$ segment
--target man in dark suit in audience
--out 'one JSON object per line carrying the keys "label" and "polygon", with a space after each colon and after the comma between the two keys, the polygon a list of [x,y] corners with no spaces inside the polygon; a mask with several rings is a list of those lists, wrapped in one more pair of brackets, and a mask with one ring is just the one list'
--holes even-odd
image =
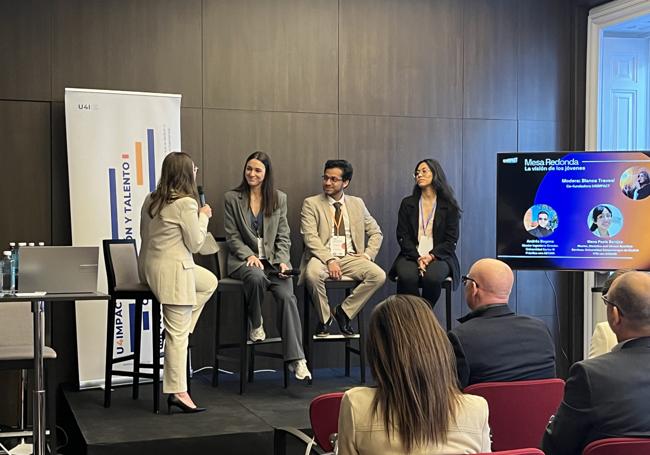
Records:
{"label": "man in dark suit in audience", "polygon": [[595,440],[616,437],[650,437],[650,275],[635,271],[626,273],[615,280],[607,294],[602,297],[607,307],[607,319],[619,342],[610,353],[574,364],[567,379],[563,401],[548,426],[542,441],[542,448],[547,455],[579,454],[586,445]]}
{"label": "man in dark suit in audience", "polygon": [[513,273],[509,266],[501,261],[487,258],[478,261],[470,269],[468,275],[462,277],[467,304],[471,312],[459,320],[462,324],[449,332],[448,335],[456,354],[459,383],[463,388],[471,384],[485,382],[542,379],[555,377],[555,347],[549,331],[544,322],[535,318],[516,314],[507,306],[513,283]]}

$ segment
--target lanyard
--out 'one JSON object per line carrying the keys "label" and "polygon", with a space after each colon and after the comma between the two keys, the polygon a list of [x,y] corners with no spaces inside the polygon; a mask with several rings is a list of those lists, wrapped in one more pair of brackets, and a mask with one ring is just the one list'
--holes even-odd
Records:
{"label": "lanyard", "polygon": [[426,224],[425,221],[423,211],[422,196],[419,201],[419,205],[421,222],[422,226],[423,233],[426,237],[426,231],[433,217],[437,204],[437,202],[433,204],[432,210],[431,211],[426,221]]}

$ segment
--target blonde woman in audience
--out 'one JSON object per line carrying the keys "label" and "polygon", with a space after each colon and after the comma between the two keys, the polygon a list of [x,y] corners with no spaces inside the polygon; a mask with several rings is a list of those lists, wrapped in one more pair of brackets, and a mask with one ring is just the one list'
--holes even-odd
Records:
{"label": "blonde woman in audience", "polygon": [[414,454],[462,454],[490,452],[490,444],[487,401],[480,397],[463,394],[457,384],[453,350],[445,333],[438,323],[426,300],[412,295],[396,295],[388,298],[375,308],[370,319],[367,353],[370,368],[377,383],[377,387],[356,387],[346,392],[342,401],[338,423],[339,433],[338,439],[339,455],[366,454],[373,455]]}

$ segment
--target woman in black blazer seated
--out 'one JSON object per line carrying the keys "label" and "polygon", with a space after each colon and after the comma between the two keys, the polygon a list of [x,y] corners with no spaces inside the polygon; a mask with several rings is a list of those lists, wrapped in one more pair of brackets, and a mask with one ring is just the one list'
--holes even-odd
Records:
{"label": "woman in black blazer seated", "polygon": [[307,367],[302,347],[302,334],[301,323],[290,275],[283,273],[290,270],[290,231],[287,219],[287,195],[274,188],[272,168],[269,155],[257,150],[246,159],[242,180],[239,186],[225,195],[224,223],[229,253],[227,260],[227,271],[229,275],[244,282],[244,297],[249,304],[250,341],[262,341],[266,338],[261,311],[265,290],[270,290],[280,307],[278,323],[282,336],[282,344],[284,359],[291,362],[289,369],[294,372],[297,379],[311,379],[311,374]]}
{"label": "woman in black blazer seated", "polygon": [[388,277],[393,279],[397,278],[397,293],[404,294],[419,295],[419,288],[422,287],[422,295],[433,307],[440,296],[442,282],[451,275],[454,288],[458,286],[460,275],[459,263],[455,251],[459,233],[459,219],[461,210],[448,183],[441,165],[434,159],[424,159],[417,164],[414,174],[415,184],[412,195],[403,199],[399,210],[397,232],[397,237],[400,248],[400,252],[394,262]]}

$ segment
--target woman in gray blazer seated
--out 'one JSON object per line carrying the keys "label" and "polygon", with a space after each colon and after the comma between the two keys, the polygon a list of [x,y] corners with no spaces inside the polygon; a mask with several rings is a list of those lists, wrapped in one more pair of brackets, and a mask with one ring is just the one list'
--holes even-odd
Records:
{"label": "woman in gray blazer seated", "polygon": [[481,397],[463,394],[457,383],[454,354],[450,343],[425,299],[410,295],[395,295],[378,304],[371,314],[368,333],[367,356],[372,374],[376,381],[377,387],[355,387],[346,392],[341,403],[338,427],[338,455],[452,454],[490,452],[490,444],[487,401]]}
{"label": "woman in gray blazer seated", "polygon": [[142,207],[140,232],[142,241],[139,263],[141,279],[145,280],[162,306],[164,327],[166,332],[163,380],[163,392],[168,394],[168,413],[173,405],[188,413],[206,410],[196,406],[187,392],[186,371],[188,336],[194,329],[204,306],[216,289],[218,280],[211,272],[195,264],[192,255],[200,250],[206,240],[208,223],[212,213],[209,205],[199,208],[197,187],[195,182],[197,169],[189,155],[182,152],[174,152],[167,155],[163,161],[161,176],[155,191],[147,196]]}
{"label": "woman in gray blazer seated", "polygon": [[239,186],[225,195],[225,205],[224,222],[229,253],[227,263],[227,269],[229,276],[244,281],[244,297],[249,304],[250,340],[255,341],[262,341],[266,338],[261,311],[265,290],[271,291],[277,303],[281,306],[279,321],[284,359],[292,362],[289,366],[298,380],[311,379],[311,374],[307,367],[301,341],[301,324],[290,275],[283,273],[291,270],[290,257],[290,231],[287,219],[287,198],[286,194],[274,188],[273,174],[269,155],[257,150],[246,159],[242,180]]}

